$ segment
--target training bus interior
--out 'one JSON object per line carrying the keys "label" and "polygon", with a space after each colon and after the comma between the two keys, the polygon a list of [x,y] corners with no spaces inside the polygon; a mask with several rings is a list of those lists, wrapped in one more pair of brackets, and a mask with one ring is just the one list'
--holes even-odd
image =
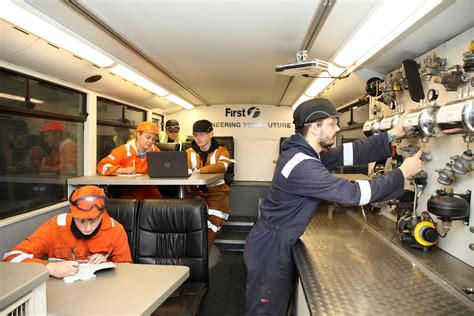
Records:
{"label": "training bus interior", "polygon": [[[394,314],[415,314],[472,315],[474,311],[474,209],[471,192],[474,187],[472,146],[474,141],[474,0],[416,0],[406,1],[372,0],[196,1],[6,0],[0,2],[0,249],[1,255],[31,234],[44,221],[69,210],[68,194],[79,185],[96,184],[106,189],[110,199],[107,211],[124,226],[136,268],[120,267],[113,272],[99,272],[95,280],[75,283],[69,288],[49,278],[42,265],[0,263],[0,315],[88,314],[233,315],[244,315],[246,271],[243,256],[246,238],[259,216],[259,205],[268,193],[282,143],[294,133],[292,112],[301,102],[317,97],[328,98],[340,113],[336,147],[391,129],[402,113],[411,112],[402,121],[408,136],[393,143],[393,157],[367,165],[338,167],[332,172],[351,181],[374,178],[399,166],[403,160],[423,148],[424,171],[405,181],[405,194],[399,199],[355,207],[323,202],[292,251],[296,272],[289,315]],[[178,198],[184,183],[170,180],[162,189],[164,200],[142,200],[119,199],[107,177],[97,175],[97,163],[119,144],[125,143],[141,121],[154,121],[162,132],[168,119],[179,120],[180,132],[189,138],[184,146],[157,144],[163,150],[180,151],[192,145],[192,123],[203,118],[213,123],[215,139],[229,150],[233,162],[222,177],[230,187],[231,214],[211,248],[206,247],[206,205],[200,200]],[[45,158],[61,144],[72,143],[78,145],[72,163],[61,164],[59,170],[44,169]],[[186,237],[191,248],[178,254],[145,241],[178,234]],[[90,292],[92,299],[77,305],[68,302],[68,291]],[[172,217],[187,223],[178,228],[159,224],[167,221],[158,211],[168,209]],[[121,277],[123,287],[108,285],[106,296],[93,283]],[[44,134],[53,127],[60,131],[54,144]]]}

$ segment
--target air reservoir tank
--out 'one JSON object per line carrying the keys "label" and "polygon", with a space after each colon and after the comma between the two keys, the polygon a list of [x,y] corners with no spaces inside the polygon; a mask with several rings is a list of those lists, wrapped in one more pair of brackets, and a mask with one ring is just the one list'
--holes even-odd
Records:
{"label": "air reservoir tank", "polygon": [[405,130],[407,138],[426,137],[431,137],[437,135],[438,129],[436,122],[436,115],[440,106],[433,105],[433,106],[426,107],[418,109],[413,112],[407,114],[404,119],[403,123],[403,127]]}
{"label": "air reservoir tank", "polygon": [[448,135],[459,134],[474,133],[474,98],[470,98],[461,100],[457,100],[447,103],[439,109],[436,120],[439,128],[442,132]]}

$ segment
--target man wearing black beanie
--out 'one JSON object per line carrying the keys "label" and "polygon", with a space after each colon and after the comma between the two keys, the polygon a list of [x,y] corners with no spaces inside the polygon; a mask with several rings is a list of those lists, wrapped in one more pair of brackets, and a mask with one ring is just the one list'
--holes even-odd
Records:
{"label": "man wearing black beanie", "polygon": [[[198,120],[193,125],[193,135],[195,139],[191,144],[191,148],[187,149],[188,167],[193,173],[200,173],[204,174],[213,173],[225,173],[230,163],[229,153],[226,147],[220,146],[213,137],[213,127],[211,122],[207,120]],[[231,212],[229,198],[230,188],[223,179],[217,181],[206,186],[196,187],[190,188],[194,195],[198,195],[206,201],[208,208],[208,242],[209,248],[212,246],[214,239]]]}

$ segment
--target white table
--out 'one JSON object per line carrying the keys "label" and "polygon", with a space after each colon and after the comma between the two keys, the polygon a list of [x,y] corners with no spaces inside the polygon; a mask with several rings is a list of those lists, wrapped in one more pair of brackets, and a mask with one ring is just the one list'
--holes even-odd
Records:
{"label": "white table", "polygon": [[47,282],[47,307],[48,315],[134,315],[151,314],[190,276],[189,267],[185,266],[151,265],[139,264],[117,264],[117,268],[98,271],[95,279],[66,284],[62,279],[50,278]]}
{"label": "white table", "polygon": [[27,304],[32,315],[44,315],[46,311],[46,288],[45,284],[49,277],[48,271],[45,265],[37,263],[30,263],[26,264],[22,263],[0,262],[0,315],[9,314],[13,309],[13,314],[16,315],[14,311],[16,307],[23,304]]}
{"label": "white table", "polygon": [[181,178],[151,178],[147,175],[125,176],[105,176],[99,175],[70,178],[67,180],[69,195],[75,187],[79,185],[178,185],[179,187],[178,198],[185,198],[185,185],[204,185],[209,184],[224,178],[224,173],[216,173],[214,174],[194,174],[189,177]]}

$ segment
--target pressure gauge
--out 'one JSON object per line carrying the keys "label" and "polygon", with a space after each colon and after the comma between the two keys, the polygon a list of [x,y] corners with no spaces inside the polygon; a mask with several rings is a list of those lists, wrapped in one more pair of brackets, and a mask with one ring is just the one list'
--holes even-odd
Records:
{"label": "pressure gauge", "polygon": [[434,101],[438,99],[439,95],[439,94],[438,90],[434,89],[429,89],[427,93],[427,97],[429,101]]}

